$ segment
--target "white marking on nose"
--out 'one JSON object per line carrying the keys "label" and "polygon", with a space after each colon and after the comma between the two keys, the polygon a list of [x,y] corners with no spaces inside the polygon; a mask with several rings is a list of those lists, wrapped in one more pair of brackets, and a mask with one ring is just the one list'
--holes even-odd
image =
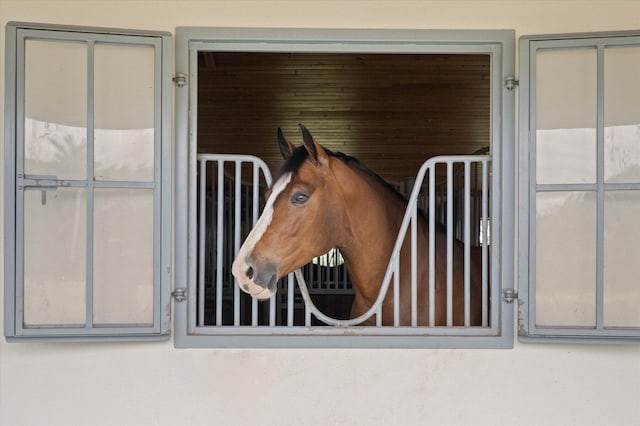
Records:
{"label": "white marking on nose", "polygon": [[[273,185],[271,195],[260,217],[254,227],[241,247],[232,266],[232,272],[237,281],[245,281],[246,271],[248,267],[246,259],[252,252],[256,244],[260,240],[270,224],[273,216],[274,204],[279,195],[283,192],[291,180],[293,173],[287,173],[278,179],[278,181]],[[249,285],[255,285],[251,279]],[[254,278],[256,272],[254,270]]]}

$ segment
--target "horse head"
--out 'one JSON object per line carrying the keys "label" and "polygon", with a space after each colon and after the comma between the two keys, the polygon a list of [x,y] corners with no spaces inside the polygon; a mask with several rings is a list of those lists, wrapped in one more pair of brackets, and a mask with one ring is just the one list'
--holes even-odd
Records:
{"label": "horse head", "polygon": [[300,125],[302,132],[304,145],[296,148],[278,128],[278,144],[285,161],[276,180],[266,195],[267,201],[261,216],[241,247],[233,263],[232,272],[241,289],[255,298],[265,299],[276,293],[278,280],[317,257],[340,245],[341,229],[343,229],[344,213],[341,207],[340,184],[332,169],[336,159],[318,143],[304,126]]}

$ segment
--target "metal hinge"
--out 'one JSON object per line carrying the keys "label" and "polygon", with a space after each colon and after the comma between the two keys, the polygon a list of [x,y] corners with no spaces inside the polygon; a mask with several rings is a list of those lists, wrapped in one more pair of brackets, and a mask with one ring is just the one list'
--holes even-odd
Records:
{"label": "metal hinge", "polygon": [[176,302],[181,302],[185,301],[187,296],[187,292],[186,288],[176,288],[171,294],[173,298],[174,298]]}
{"label": "metal hinge", "polygon": [[517,85],[518,87],[519,81],[514,77],[509,76],[511,77],[505,77],[504,82],[505,88],[510,91],[514,90]]}
{"label": "metal hinge", "polygon": [[518,295],[518,294],[514,289],[508,288],[507,289],[503,289],[502,293],[503,295],[503,300],[507,303],[511,304],[515,300],[517,299]]}
{"label": "metal hinge", "polygon": [[178,88],[180,88],[184,87],[187,81],[187,77],[186,74],[181,73],[177,73],[172,79],[172,81],[176,84]]}

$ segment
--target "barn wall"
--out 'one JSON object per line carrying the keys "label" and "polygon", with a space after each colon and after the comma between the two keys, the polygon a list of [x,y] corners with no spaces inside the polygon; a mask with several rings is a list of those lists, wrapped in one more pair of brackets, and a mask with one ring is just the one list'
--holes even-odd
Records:
{"label": "barn wall", "polygon": [[[171,342],[139,344],[9,344],[0,341],[0,425],[139,424],[408,424],[637,424],[640,412],[640,346],[516,345],[515,350],[177,350]],[[528,34],[639,29],[640,3],[629,1],[475,1],[471,2],[322,1],[51,1],[3,0],[0,4],[1,44],[4,51],[4,27],[7,21],[20,21],[174,31],[176,26],[209,26],[362,28],[515,29],[518,36]],[[4,54],[0,68],[0,91],[4,100]]]}

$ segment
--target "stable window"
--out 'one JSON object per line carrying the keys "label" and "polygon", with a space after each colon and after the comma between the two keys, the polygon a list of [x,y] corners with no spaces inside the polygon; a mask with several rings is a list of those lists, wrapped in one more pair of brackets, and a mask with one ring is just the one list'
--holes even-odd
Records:
{"label": "stable window", "polygon": [[[176,169],[177,205],[189,206],[176,212],[176,292],[182,300],[176,304],[176,346],[291,347],[510,347],[512,343],[512,298],[503,298],[502,290],[513,286],[512,258],[513,148],[510,138],[513,130],[513,31],[340,31],[177,28]],[[415,194],[415,204],[423,207],[451,236],[483,250],[484,267],[483,322],[477,326],[443,324],[381,326],[379,319],[375,326],[332,327],[304,301],[297,279],[291,276],[278,283],[278,293],[267,303],[258,303],[239,290],[230,273],[230,264],[264,204],[263,193],[281,161],[276,144],[276,129],[281,126],[297,145],[301,144],[296,124],[304,123],[323,145],[358,157],[402,193],[410,195],[414,187],[424,190]],[[304,266],[302,273],[312,299],[322,313],[347,319],[354,290],[335,251]],[[405,151],[396,153],[396,161],[388,146],[405,144]],[[378,144],[352,144],[358,138]],[[363,111],[373,111],[367,121],[362,121]],[[412,225],[404,229],[408,239]],[[459,157],[437,157],[448,153]],[[387,291],[396,291],[392,282]],[[454,115],[456,108],[466,113]]]}
{"label": "stable window", "polygon": [[140,339],[167,338],[169,329],[170,247],[170,105],[169,100],[170,38],[165,34],[91,30],[78,28],[8,24],[7,30],[5,173],[5,334],[9,340],[80,339]]}
{"label": "stable window", "polygon": [[523,340],[552,339],[562,341],[637,341],[640,336],[640,221],[640,78],[640,35],[627,33],[595,37],[591,35],[559,37],[524,37],[520,45],[521,67],[520,176],[520,256],[519,263],[521,307],[520,335]]}

